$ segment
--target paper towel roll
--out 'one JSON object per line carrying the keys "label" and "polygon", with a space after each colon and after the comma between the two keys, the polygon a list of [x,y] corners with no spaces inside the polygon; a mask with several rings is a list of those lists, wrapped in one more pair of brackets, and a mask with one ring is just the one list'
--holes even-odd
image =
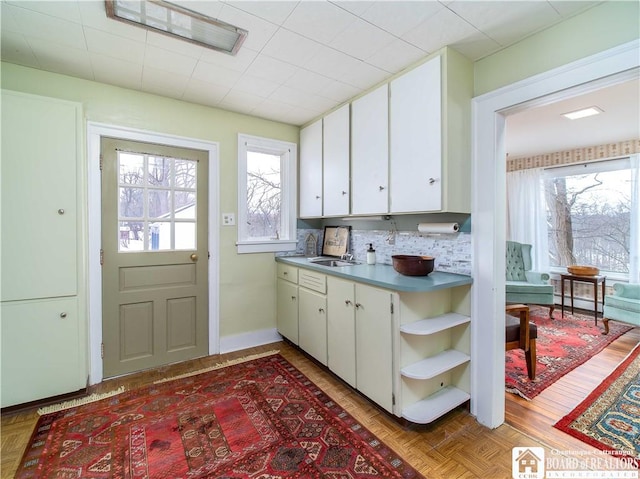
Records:
{"label": "paper towel roll", "polygon": [[450,233],[455,233],[459,231],[459,227],[458,223],[418,223],[418,231],[421,233],[433,233],[437,234]]}

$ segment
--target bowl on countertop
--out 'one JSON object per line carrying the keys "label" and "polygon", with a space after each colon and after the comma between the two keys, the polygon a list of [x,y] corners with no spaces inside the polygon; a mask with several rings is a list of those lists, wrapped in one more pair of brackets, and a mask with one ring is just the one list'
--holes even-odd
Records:
{"label": "bowl on countertop", "polygon": [[589,266],[577,265],[567,266],[567,271],[571,274],[581,276],[595,276],[599,274],[599,269],[595,267]]}
{"label": "bowl on countertop", "polygon": [[401,274],[409,276],[425,276],[432,272],[434,269],[435,258],[430,256],[408,255],[392,255],[392,263],[394,270]]}

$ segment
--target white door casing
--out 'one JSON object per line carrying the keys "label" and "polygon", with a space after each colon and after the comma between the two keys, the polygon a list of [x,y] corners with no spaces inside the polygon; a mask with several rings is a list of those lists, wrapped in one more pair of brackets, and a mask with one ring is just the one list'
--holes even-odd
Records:
{"label": "white door casing", "polygon": [[99,162],[101,136],[107,136],[130,140],[163,144],[209,151],[209,219],[208,223],[209,235],[209,269],[208,273],[209,289],[209,354],[218,354],[220,349],[219,338],[219,143],[130,128],[91,122],[87,123],[88,192],[88,266],[89,270],[88,299],[89,323],[89,384],[96,384],[103,380],[102,371],[101,347],[102,339],[102,283],[99,253],[101,245],[101,182]]}
{"label": "white door casing", "polygon": [[473,99],[472,112],[472,178],[473,258],[472,319],[472,393],[471,412],[481,424],[493,428],[503,424],[505,415],[504,378],[505,360],[504,356],[505,252],[505,228],[506,168],[504,139],[505,133],[505,115],[530,107],[533,101],[550,103],[623,81],[637,75],[640,64],[640,40],[636,40],[512,84]]}

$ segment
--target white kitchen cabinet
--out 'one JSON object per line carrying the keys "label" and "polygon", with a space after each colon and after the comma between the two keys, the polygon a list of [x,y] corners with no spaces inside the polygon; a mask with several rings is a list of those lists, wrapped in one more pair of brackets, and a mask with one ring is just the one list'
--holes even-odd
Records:
{"label": "white kitchen cabinet", "polygon": [[298,334],[298,287],[297,283],[298,269],[290,266],[278,263],[277,268],[277,317],[276,319],[278,332],[296,345],[299,343]]}
{"label": "white kitchen cabinet", "polygon": [[386,84],[352,102],[351,138],[351,152],[352,196],[351,213],[355,215],[378,214],[388,213],[389,195],[389,164],[388,121],[388,85]]}
{"label": "white kitchen cabinet", "polygon": [[[339,276],[307,268],[306,259],[278,260],[279,264],[298,264],[299,326],[299,347],[325,365],[335,374],[377,404],[396,416],[421,424],[429,423],[470,399],[470,341],[471,329],[470,306],[470,279],[461,276],[435,272],[437,288],[410,292],[390,288],[398,284],[394,273],[390,278],[389,289],[384,288],[387,265],[353,267],[347,272],[341,271]],[[367,284],[367,279],[372,275],[370,268],[376,268],[376,284]],[[279,289],[284,285],[283,274],[279,272]]]}
{"label": "white kitchen cabinet", "polygon": [[350,200],[350,115],[349,103],[324,117],[323,130],[323,216],[345,216],[349,214]]}
{"label": "white kitchen cabinet", "polygon": [[448,48],[426,62],[393,80],[390,85],[390,127],[390,213],[443,212],[470,213],[471,131],[470,127],[471,101],[473,90],[472,63],[458,53]]}
{"label": "white kitchen cabinet", "polygon": [[355,284],[351,281],[329,276],[327,280],[327,336],[328,368],[351,386],[356,388],[356,349],[355,326]]}
{"label": "white kitchen cabinet", "polygon": [[396,414],[412,422],[425,424],[433,421],[447,412],[470,399],[470,341],[469,286],[462,286],[417,295],[413,293],[403,293],[399,295],[400,334],[396,343],[400,376],[396,378],[399,382],[396,387],[398,400]]}
{"label": "white kitchen cabinet", "polygon": [[327,281],[327,298],[328,310],[327,331],[328,365],[330,370],[378,404],[393,413],[393,361],[392,357],[393,335],[392,305],[394,292],[330,276]]}
{"label": "white kitchen cabinet", "polygon": [[394,327],[392,309],[394,293],[359,283],[355,283],[355,292],[356,358],[356,388],[365,395],[388,411],[393,412],[394,407],[393,334]]}
{"label": "white kitchen cabinet", "polygon": [[24,403],[76,391],[86,386],[86,370],[82,367],[84,336],[85,329],[80,323],[77,298],[73,297],[25,301],[5,302],[1,303],[2,327],[2,407]]}
{"label": "white kitchen cabinet", "polygon": [[323,146],[323,124],[322,120],[318,120],[300,131],[299,205],[299,215],[304,218],[313,217],[321,217],[323,214],[323,201],[322,197],[323,191],[323,168],[322,164]]}
{"label": "white kitchen cabinet", "polygon": [[298,291],[299,299],[298,319],[299,329],[299,345],[302,349],[324,365],[327,365],[327,317],[326,276],[311,270],[300,269],[298,276],[299,287]]}
{"label": "white kitchen cabinet", "polygon": [[437,211],[441,209],[442,160],[441,137],[441,78],[440,55],[393,80],[390,86],[390,212],[412,212]]}
{"label": "white kitchen cabinet", "polygon": [[81,104],[2,90],[2,178],[1,182],[2,288],[1,304],[2,326],[2,408],[80,390],[86,387],[88,374],[87,351],[86,277],[85,252],[83,245],[86,211],[86,200],[81,185],[86,175],[81,161]]}

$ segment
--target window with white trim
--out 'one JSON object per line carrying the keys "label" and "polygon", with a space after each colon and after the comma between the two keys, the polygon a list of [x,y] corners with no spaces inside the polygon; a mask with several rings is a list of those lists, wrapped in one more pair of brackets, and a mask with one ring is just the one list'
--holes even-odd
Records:
{"label": "window with white trim", "polygon": [[563,268],[572,264],[583,264],[597,266],[603,273],[621,278],[629,277],[630,258],[633,253],[632,245],[639,242],[631,227],[631,217],[637,215],[638,207],[632,193],[632,172],[629,158],[623,158],[550,168],[545,171],[545,193],[548,212],[549,258],[551,268]]}
{"label": "window with white trim", "polygon": [[297,145],[293,143],[242,134],[238,134],[238,253],[277,252],[295,250],[297,241],[296,223],[297,161]]}

